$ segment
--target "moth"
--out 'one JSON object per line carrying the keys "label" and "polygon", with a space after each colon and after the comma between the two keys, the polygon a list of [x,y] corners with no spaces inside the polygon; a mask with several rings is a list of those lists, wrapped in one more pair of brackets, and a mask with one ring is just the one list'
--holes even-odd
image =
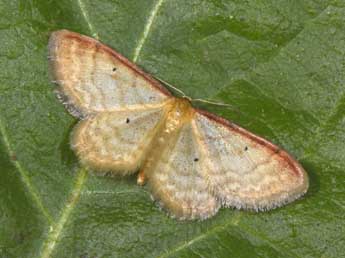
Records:
{"label": "moth", "polygon": [[95,39],[66,30],[52,32],[49,42],[49,53],[51,70],[56,83],[58,95],[72,115],[81,119],[72,131],[71,146],[83,164],[91,169],[102,172],[109,171],[115,175],[128,175],[139,171],[137,184],[147,183],[154,199],[172,216],[179,219],[206,219],[216,214],[220,207],[232,207],[257,211],[273,209],[297,199],[308,190],[308,176],[300,164],[285,151],[266,140],[222,118],[204,110],[193,108],[189,99],[175,97],[159,82],[118,53]]}

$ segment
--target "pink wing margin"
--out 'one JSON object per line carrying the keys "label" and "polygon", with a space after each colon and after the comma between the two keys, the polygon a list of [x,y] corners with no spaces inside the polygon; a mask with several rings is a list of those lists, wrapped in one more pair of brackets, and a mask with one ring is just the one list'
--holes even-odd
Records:
{"label": "pink wing margin", "polygon": [[[309,185],[308,175],[299,163],[290,155],[285,151],[268,141],[236,125],[231,122],[213,114],[203,110],[196,109],[196,117],[202,117],[216,125],[217,128],[226,129],[224,135],[230,138],[242,139],[245,143],[242,145],[234,141],[237,146],[238,152],[234,152],[235,147],[229,153],[235,155],[229,155],[228,159],[234,163],[239,162],[239,158],[233,158],[233,156],[242,156],[245,163],[245,158],[254,164],[258,164],[254,171],[247,171],[242,167],[238,167],[238,170],[232,172],[213,164],[210,167],[215,169],[206,175],[211,190],[225,207],[234,207],[242,209],[267,210],[279,207],[298,198],[306,193]],[[208,142],[206,138],[209,134],[199,127],[199,139],[204,145],[215,148],[223,145],[216,143],[216,137]],[[267,179],[261,181],[260,177],[264,178],[267,174]],[[211,164],[218,161],[216,160],[210,160]],[[231,187],[236,183],[240,187]],[[254,173],[260,174],[260,176],[255,177]],[[255,153],[250,155],[250,149]],[[262,158],[257,153],[263,153]],[[268,164],[266,171],[263,167]],[[212,151],[207,154],[211,156]],[[238,177],[231,175],[236,175],[237,172]],[[286,185],[284,181],[286,177]]]}
{"label": "pink wing margin", "polygon": [[84,118],[93,113],[108,111],[115,111],[121,109],[121,106],[132,106],[145,104],[152,105],[159,105],[165,103],[166,100],[172,97],[171,93],[156,80],[111,48],[92,38],[73,32],[66,30],[60,30],[52,33],[50,37],[48,46],[50,71],[53,81],[59,85],[55,90],[59,99],[64,103],[68,111],[73,115],[80,118]]}
{"label": "pink wing margin", "polygon": [[[68,39],[75,40],[87,48],[93,48],[95,45],[100,50],[105,52],[116,59],[139,75],[140,75],[149,83],[160,91],[167,96],[173,96],[159,81],[155,79],[147,73],[145,72],[133,63],[116,51],[108,46],[93,38],[74,32],[67,30],[60,30],[52,33],[50,38],[48,47],[49,51],[55,48],[56,44],[58,44],[62,38]],[[51,56],[50,57],[53,61],[55,57],[56,59],[56,55],[54,52],[50,52]],[[54,62],[52,62],[52,66],[54,66]],[[52,67],[53,72],[55,67]]]}

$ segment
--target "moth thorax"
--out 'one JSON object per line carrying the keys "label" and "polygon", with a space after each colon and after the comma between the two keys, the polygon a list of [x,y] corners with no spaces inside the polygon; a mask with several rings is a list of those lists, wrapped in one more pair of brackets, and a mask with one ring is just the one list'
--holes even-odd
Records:
{"label": "moth thorax", "polygon": [[176,98],[175,102],[172,108],[168,114],[168,116],[166,122],[166,127],[165,131],[169,133],[175,130],[180,127],[184,123],[190,119],[193,111],[193,109],[191,105],[189,100],[185,98]]}

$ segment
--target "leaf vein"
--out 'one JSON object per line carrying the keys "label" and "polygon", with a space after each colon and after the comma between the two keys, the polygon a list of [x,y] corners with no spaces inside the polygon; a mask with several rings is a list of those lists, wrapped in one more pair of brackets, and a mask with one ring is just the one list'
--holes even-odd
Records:
{"label": "leaf vein", "polygon": [[[341,115],[341,111],[345,108],[345,94],[344,94],[339,98],[338,103],[337,103],[329,114],[327,118],[320,125],[316,131],[313,135],[313,140],[307,148],[304,154],[300,159],[307,159],[318,150],[318,149],[322,143],[322,139],[325,135],[324,134],[325,131],[329,125],[330,124],[335,124],[336,120],[339,120],[339,115]],[[343,118],[343,116],[340,117]]]}
{"label": "leaf vein", "polygon": [[81,168],[78,173],[74,188],[71,193],[70,197],[62,211],[60,218],[56,224],[52,226],[50,231],[45,241],[42,246],[42,250],[40,257],[43,258],[49,258],[55,247],[57,242],[58,241],[66,223],[73,209],[76,205],[80,196],[83,186],[87,178],[87,172],[85,168]]}
{"label": "leaf vein", "polygon": [[218,225],[206,231],[206,233],[203,233],[187,242],[182,242],[172,249],[157,257],[158,258],[162,258],[169,257],[171,254],[179,252],[179,251],[184,249],[187,248],[192,245],[196,242],[200,241],[210,235],[217,232],[222,230],[229,226],[237,226],[241,217],[241,215],[240,213],[236,213],[238,214],[232,218],[229,222],[222,225]]}
{"label": "leaf vein", "polygon": [[135,62],[137,61],[140,54],[143,46],[147,38],[152,26],[154,20],[160,8],[164,1],[165,0],[158,0],[155,5],[154,5],[152,10],[145,25],[144,30],[142,34],[134,51],[133,62]]}
{"label": "leaf vein", "polygon": [[98,33],[95,30],[91,22],[90,23],[90,19],[86,10],[85,7],[84,2],[83,4],[82,0],[78,0],[78,5],[85,20],[91,33],[94,38],[99,39]]}
{"label": "leaf vein", "polygon": [[[23,182],[31,196],[32,199],[35,204],[42,213],[49,223],[52,223],[53,220],[51,215],[49,213],[44,206],[38,193],[34,186],[31,183],[28,173],[21,165],[17,160],[10,159],[13,164],[18,171],[21,177],[22,182]],[[12,149],[8,136],[1,120],[0,121],[0,134],[2,135],[4,144],[10,157],[12,155],[16,152]]]}

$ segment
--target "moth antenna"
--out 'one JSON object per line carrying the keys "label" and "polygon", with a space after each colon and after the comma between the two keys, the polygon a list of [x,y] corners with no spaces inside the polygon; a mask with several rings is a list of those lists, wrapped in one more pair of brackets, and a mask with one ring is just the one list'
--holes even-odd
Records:
{"label": "moth antenna", "polygon": [[187,98],[189,101],[194,102],[201,102],[218,106],[222,106],[227,107],[234,111],[239,113],[242,114],[242,112],[233,106],[234,105],[223,103],[217,102],[209,100],[201,99],[193,99],[185,94],[183,91],[167,82],[162,79],[158,77],[154,76],[157,80],[161,82],[165,85],[172,89],[181,94],[183,98]]}
{"label": "moth antenna", "polygon": [[192,99],[189,97],[181,90],[167,82],[158,77],[154,76],[157,80],[161,82],[165,85],[172,89],[181,94],[183,98],[186,98],[190,100]]}
{"label": "moth antenna", "polygon": [[213,101],[204,99],[192,99],[192,101],[199,102],[201,102],[215,105],[220,106],[222,106],[234,108],[231,104],[229,104],[218,102]]}
{"label": "moth antenna", "polygon": [[182,97],[187,99],[192,102],[200,102],[214,105],[219,106],[221,106],[229,108],[234,111],[240,114],[244,114],[240,110],[234,107],[233,105],[219,102],[212,101],[210,100],[202,99],[196,98],[198,99],[193,99],[185,94],[183,91],[174,86],[169,83],[158,77],[154,76],[154,78],[161,82],[165,85],[174,90],[182,95]]}
{"label": "moth antenna", "polygon": [[217,106],[222,106],[230,109],[239,114],[244,115],[246,115],[242,112],[237,108],[230,104],[223,103],[219,102],[211,101],[212,100],[198,99],[191,99],[192,102],[200,102],[210,104]]}

